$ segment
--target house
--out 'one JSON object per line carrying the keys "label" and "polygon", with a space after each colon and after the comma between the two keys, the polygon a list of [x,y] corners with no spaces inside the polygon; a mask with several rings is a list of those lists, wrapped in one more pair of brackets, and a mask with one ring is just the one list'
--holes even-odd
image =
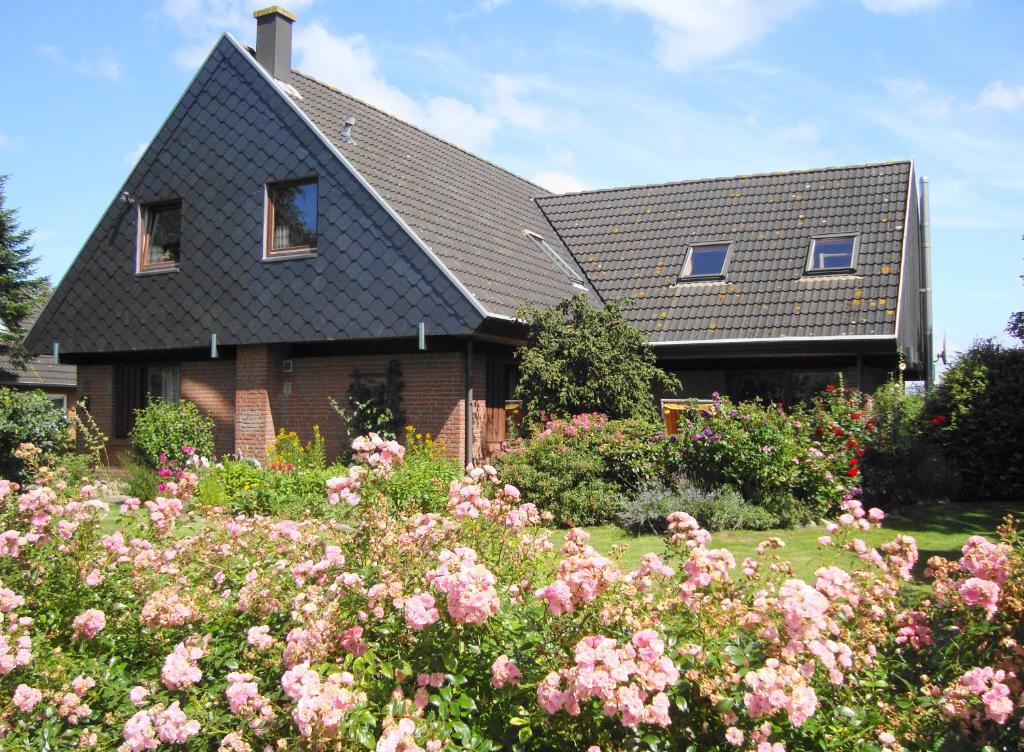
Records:
{"label": "house", "polygon": [[[52,355],[34,357],[23,364],[18,363],[7,354],[0,354],[0,386],[22,391],[41,390],[58,408],[67,411],[76,399],[77,371],[76,366],[62,363],[54,363]],[[32,327],[40,312],[41,308],[33,312],[24,322],[24,329],[28,330]]]}
{"label": "house", "polygon": [[215,417],[217,450],[259,457],[280,427],[305,433],[319,423],[333,452],[340,452],[345,436],[328,398],[344,398],[354,377],[380,379],[394,361],[402,368],[405,420],[442,438],[453,455],[479,458],[501,441],[515,372],[512,350],[524,335],[515,313],[523,303],[547,307],[582,292],[596,304],[629,296],[631,321],[649,335],[662,363],[683,376],[684,396],[705,396],[715,389],[792,394],[795,387],[842,371],[849,382],[872,387],[905,362],[910,376],[927,370],[922,224],[913,166],[904,162],[554,195],[498,166],[290,68],[292,15],[276,6],[258,12],[255,51],[223,35],[113,200],[29,335],[29,347],[78,366],[79,386],[102,430],[124,443],[136,409],[151,394],[192,400]]}

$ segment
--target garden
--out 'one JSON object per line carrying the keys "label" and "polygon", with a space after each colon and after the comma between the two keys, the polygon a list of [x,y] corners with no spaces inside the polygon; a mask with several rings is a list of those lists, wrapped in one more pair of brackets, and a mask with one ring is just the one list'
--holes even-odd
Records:
{"label": "garden", "polygon": [[[684,413],[669,436],[644,401],[560,384],[561,405],[543,397],[549,357],[523,361],[522,397],[531,422],[491,463],[461,467],[430,437],[410,426],[398,437],[373,431],[353,437],[350,454],[329,459],[317,429],[308,443],[281,431],[262,460],[212,456],[213,422],[191,403],[154,400],[136,415],[132,456],[117,476],[105,468],[104,439],[82,408],[74,420],[81,452],[70,452],[66,426],[34,395],[0,391],[0,453],[7,459],[0,485],[0,724],[4,749],[220,750],[226,752],[277,750],[585,750],[589,752],[733,750],[764,752],[815,750],[1019,750],[1024,733],[1024,542],[1020,529],[1020,354],[983,343],[961,358],[935,392],[913,397],[896,381],[868,396],[837,383],[798,406],[733,401],[723,395]],[[626,359],[651,388],[653,360]]]}

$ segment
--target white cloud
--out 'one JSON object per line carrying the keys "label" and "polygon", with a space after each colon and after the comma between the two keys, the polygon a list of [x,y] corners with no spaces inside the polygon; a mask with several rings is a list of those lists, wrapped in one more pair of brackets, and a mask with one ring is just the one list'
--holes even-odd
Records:
{"label": "white cloud", "polygon": [[477,7],[481,11],[485,13],[491,12],[502,6],[507,4],[511,0],[480,0]]}
{"label": "white cloud", "polygon": [[[173,53],[174,60],[181,67],[192,71],[205,60],[217,38],[226,30],[242,40],[254,37],[256,23],[252,15],[253,11],[268,6],[267,0],[164,0],[161,7],[163,14],[175,22],[182,34],[188,41],[184,46]],[[312,5],[315,0],[289,0],[287,6],[289,10],[296,13]]]}
{"label": "white cloud", "polygon": [[11,141],[9,137],[0,132],[0,148],[2,148],[10,145]]}
{"label": "white cloud", "polygon": [[787,126],[779,127],[772,132],[771,137],[773,140],[791,143],[809,145],[815,145],[819,143],[821,139],[821,126],[816,123],[803,121]]}
{"label": "white cloud", "polygon": [[651,19],[657,40],[656,55],[662,65],[673,70],[682,71],[725,57],[755,43],[787,19],[812,5],[816,0],[719,0],[713,3],[706,0],[576,0],[577,4],[589,6],[604,5],[619,11],[642,13]]}
{"label": "white cloud", "polygon": [[862,4],[870,11],[876,13],[882,13],[899,14],[923,10],[935,7],[948,1],[946,0],[862,0]]}
{"label": "white cloud", "polygon": [[534,87],[534,82],[526,79],[503,74],[489,76],[487,86],[488,96],[487,109],[497,117],[511,125],[533,131],[543,131],[550,123],[552,116],[550,111],[544,107],[526,100],[525,95]]}
{"label": "white cloud", "polygon": [[122,72],[120,61],[111,51],[105,50],[89,57],[69,58],[56,45],[45,45],[39,48],[39,53],[56,65],[86,76],[113,79],[119,78]]}
{"label": "white cloud", "polygon": [[[419,101],[388,83],[378,70],[375,56],[362,36],[339,37],[332,34],[320,24],[314,23],[295,29],[294,48],[299,69],[377,107],[470,149],[483,147],[491,143],[501,120],[497,113],[484,111],[466,102],[447,96],[429,97]],[[508,96],[498,98],[503,105],[508,105]]]}
{"label": "white cloud", "polygon": [[980,93],[978,102],[981,107],[1010,111],[1014,111],[1024,108],[1024,85],[1013,87],[1007,87],[1000,79],[987,85]]}
{"label": "white cloud", "polygon": [[[1019,227],[1021,202],[1024,192],[1024,143],[1014,122],[994,121],[970,102],[958,101],[914,79],[897,79],[902,82],[913,81],[911,86],[882,82],[891,97],[863,103],[861,109],[865,116],[898,137],[917,160],[920,172],[932,178],[933,225],[937,227],[1002,230]],[[942,117],[932,117],[923,122],[922,114],[936,110]],[[916,95],[907,98],[908,89]]]}
{"label": "white cloud", "polygon": [[[543,130],[552,120],[551,113],[526,97],[539,81],[502,74],[475,76],[479,86],[479,104],[450,96],[413,96],[388,82],[367,39],[359,34],[337,36],[319,22],[295,23],[293,31],[293,51],[295,67],[358,98],[468,149],[482,149],[492,144],[500,127],[511,127],[534,131]],[[184,67],[192,69],[204,60],[217,36],[226,29],[241,39],[252,37],[255,25],[251,11],[266,4],[265,0],[165,0],[162,11],[180,27],[188,43],[175,53],[175,60]],[[289,8],[295,10],[311,5],[314,0],[289,1]]]}
{"label": "white cloud", "polygon": [[534,183],[556,194],[593,190],[591,186],[573,175],[559,171],[541,171],[534,174],[530,179]]}
{"label": "white cloud", "polygon": [[143,142],[130,152],[126,153],[121,160],[128,166],[134,166],[141,158],[149,146],[149,142]]}
{"label": "white cloud", "polygon": [[896,78],[883,80],[882,85],[891,96],[910,109],[914,114],[931,119],[946,119],[953,113],[954,103],[951,97],[943,93],[936,91],[920,79],[912,78]]}

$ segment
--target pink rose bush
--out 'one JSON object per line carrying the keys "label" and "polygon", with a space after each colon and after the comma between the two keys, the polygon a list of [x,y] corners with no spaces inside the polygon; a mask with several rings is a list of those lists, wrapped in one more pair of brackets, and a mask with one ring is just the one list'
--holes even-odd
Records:
{"label": "pink rose bush", "polygon": [[[585,530],[550,531],[535,506],[487,464],[432,479],[430,504],[412,503],[402,486],[413,464],[401,446],[371,436],[356,441],[356,463],[322,474],[324,506],[316,515],[266,516],[200,506],[190,490],[215,468],[188,466],[198,479],[171,475],[177,493],[146,500],[111,524],[96,488],[51,475],[24,488],[0,480],[0,724],[6,749],[39,748],[44,723],[50,749],[207,749],[227,751],[372,749],[402,751],[483,748],[624,750],[650,748],[779,752],[809,749],[928,749],[1015,748],[1024,732],[1024,633],[1024,543],[1012,523],[995,540],[970,537],[954,562],[933,558],[926,569],[933,583],[927,598],[914,598],[905,585],[919,571],[916,541],[905,535],[878,544],[883,516],[847,490],[821,541],[828,562],[806,579],[795,575],[782,540],[769,537],[747,556],[736,557],[684,510],[669,515],[664,545],[631,565],[596,549]],[[594,416],[550,426],[551,434],[592,431]]]}

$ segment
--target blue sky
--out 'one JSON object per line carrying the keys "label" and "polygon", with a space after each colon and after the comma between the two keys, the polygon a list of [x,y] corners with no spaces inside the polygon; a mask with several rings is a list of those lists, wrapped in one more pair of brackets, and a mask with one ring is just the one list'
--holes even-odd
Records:
{"label": "blue sky", "polygon": [[[1024,4],[1016,0],[362,0],[294,0],[284,4],[296,13],[295,66],[412,121],[556,191],[911,158],[932,185],[936,338],[947,332],[950,351],[965,348],[975,337],[1000,335],[1010,313],[1024,306],[1024,62]],[[0,129],[0,173],[9,173],[8,205],[20,208],[22,226],[35,228],[41,271],[58,281],[221,31],[251,45],[256,35],[251,11],[268,3],[243,0],[115,0],[17,3],[4,13],[5,44],[0,53],[4,91]]]}

